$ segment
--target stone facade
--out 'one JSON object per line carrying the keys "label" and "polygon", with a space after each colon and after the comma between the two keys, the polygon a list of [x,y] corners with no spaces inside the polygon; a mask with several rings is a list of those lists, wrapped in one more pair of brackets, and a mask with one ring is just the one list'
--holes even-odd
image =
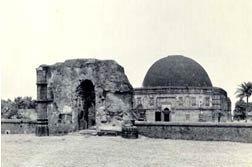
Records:
{"label": "stone facade", "polygon": [[227,96],[227,93],[223,89],[215,87],[181,87],[158,87],[136,88],[134,98],[134,107],[138,114],[140,120],[145,121],[150,121],[185,122],[199,122],[199,121],[203,122],[226,121],[229,117],[231,109],[231,104],[230,100]]}
{"label": "stone facade", "polygon": [[68,60],[63,63],[57,63],[53,65],[41,65],[37,70],[37,97],[38,125],[36,131],[37,135],[48,135],[48,130],[50,134],[65,133],[90,128],[100,128],[104,126],[116,126],[121,127],[122,123],[132,119],[133,89],[124,73],[124,69],[114,61],[110,60],[84,59],[77,59],[73,60]]}
{"label": "stone facade", "polygon": [[204,68],[198,63],[192,59],[181,55],[172,55],[160,59],[153,64],[149,69],[144,79],[142,88],[135,88],[134,104],[134,108],[138,114],[139,120],[146,121],[183,122],[199,122],[226,121],[231,113],[231,102],[227,95],[226,91],[220,88],[213,87],[210,79]]}

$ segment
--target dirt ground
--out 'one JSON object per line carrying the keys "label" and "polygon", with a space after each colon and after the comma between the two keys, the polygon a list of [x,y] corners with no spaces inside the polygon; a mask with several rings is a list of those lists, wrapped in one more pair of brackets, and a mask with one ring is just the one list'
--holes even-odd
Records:
{"label": "dirt ground", "polygon": [[252,144],[227,142],[217,142],[195,141],[175,140],[153,139],[142,137],[138,139],[124,139],[120,137],[111,137],[105,136],[101,137],[97,136],[82,136],[71,134],[73,135],[61,136],[39,137],[32,135],[1,135],[1,166],[4,167],[86,167],[100,167],[104,166],[119,167],[147,167],[151,166],[180,167],[200,167],[198,166],[207,167],[238,167],[248,167],[252,166]]}

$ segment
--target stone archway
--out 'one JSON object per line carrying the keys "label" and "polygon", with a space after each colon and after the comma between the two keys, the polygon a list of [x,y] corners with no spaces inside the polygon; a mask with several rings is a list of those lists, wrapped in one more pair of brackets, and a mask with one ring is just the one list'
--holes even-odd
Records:
{"label": "stone archway", "polygon": [[[49,135],[49,129],[51,134],[56,134],[76,131],[80,129],[91,128],[93,125],[101,127],[116,126],[121,127],[125,120],[131,120],[133,116],[132,109],[133,89],[128,80],[123,68],[113,60],[81,59],[72,59],[61,63],[57,63],[53,65],[42,65],[37,68],[37,108],[38,116],[36,128],[36,135],[41,136]],[[104,115],[106,119],[102,120]],[[105,91],[106,96],[103,95]]]}
{"label": "stone archway", "polygon": [[95,90],[92,81],[88,80],[83,80],[77,88],[77,94],[80,99],[82,104],[80,110],[78,114],[78,124],[79,130],[86,129],[91,128],[89,127],[95,126],[96,122],[95,121],[95,99]]}
{"label": "stone archway", "polygon": [[143,105],[141,104],[139,104],[136,108],[137,116],[137,120],[140,121],[145,121],[146,119],[146,111],[147,110],[143,109]]}

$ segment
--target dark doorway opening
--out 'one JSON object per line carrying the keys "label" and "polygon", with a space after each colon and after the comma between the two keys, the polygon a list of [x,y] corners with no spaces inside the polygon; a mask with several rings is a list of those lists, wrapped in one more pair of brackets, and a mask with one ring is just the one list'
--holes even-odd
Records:
{"label": "dark doorway opening", "polygon": [[161,112],[155,112],[155,121],[161,121]]}
{"label": "dark doorway opening", "polygon": [[139,104],[136,108],[136,109],[138,116],[138,121],[145,121],[146,119],[146,110],[144,109],[143,108],[142,104]]}
{"label": "dark doorway opening", "polygon": [[165,122],[169,122],[170,120],[170,110],[167,108],[165,108],[163,112],[164,114],[164,120]]}
{"label": "dark doorway opening", "polygon": [[95,121],[95,92],[93,83],[89,80],[85,80],[81,82],[82,83],[78,86],[77,91],[78,95],[81,100],[82,103],[79,114],[78,115],[78,120],[79,130],[84,129],[90,128],[96,124]]}

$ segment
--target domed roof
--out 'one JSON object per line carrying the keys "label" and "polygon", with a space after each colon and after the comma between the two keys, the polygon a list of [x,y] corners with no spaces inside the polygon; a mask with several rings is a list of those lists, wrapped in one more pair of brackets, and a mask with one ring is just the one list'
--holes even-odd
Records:
{"label": "domed roof", "polygon": [[208,75],[202,66],[193,60],[183,56],[176,55],[172,56],[168,56],[157,61],[151,66],[146,75],[144,79],[143,86],[146,87],[155,87],[176,86],[200,87],[212,87],[212,84],[210,80]]}

